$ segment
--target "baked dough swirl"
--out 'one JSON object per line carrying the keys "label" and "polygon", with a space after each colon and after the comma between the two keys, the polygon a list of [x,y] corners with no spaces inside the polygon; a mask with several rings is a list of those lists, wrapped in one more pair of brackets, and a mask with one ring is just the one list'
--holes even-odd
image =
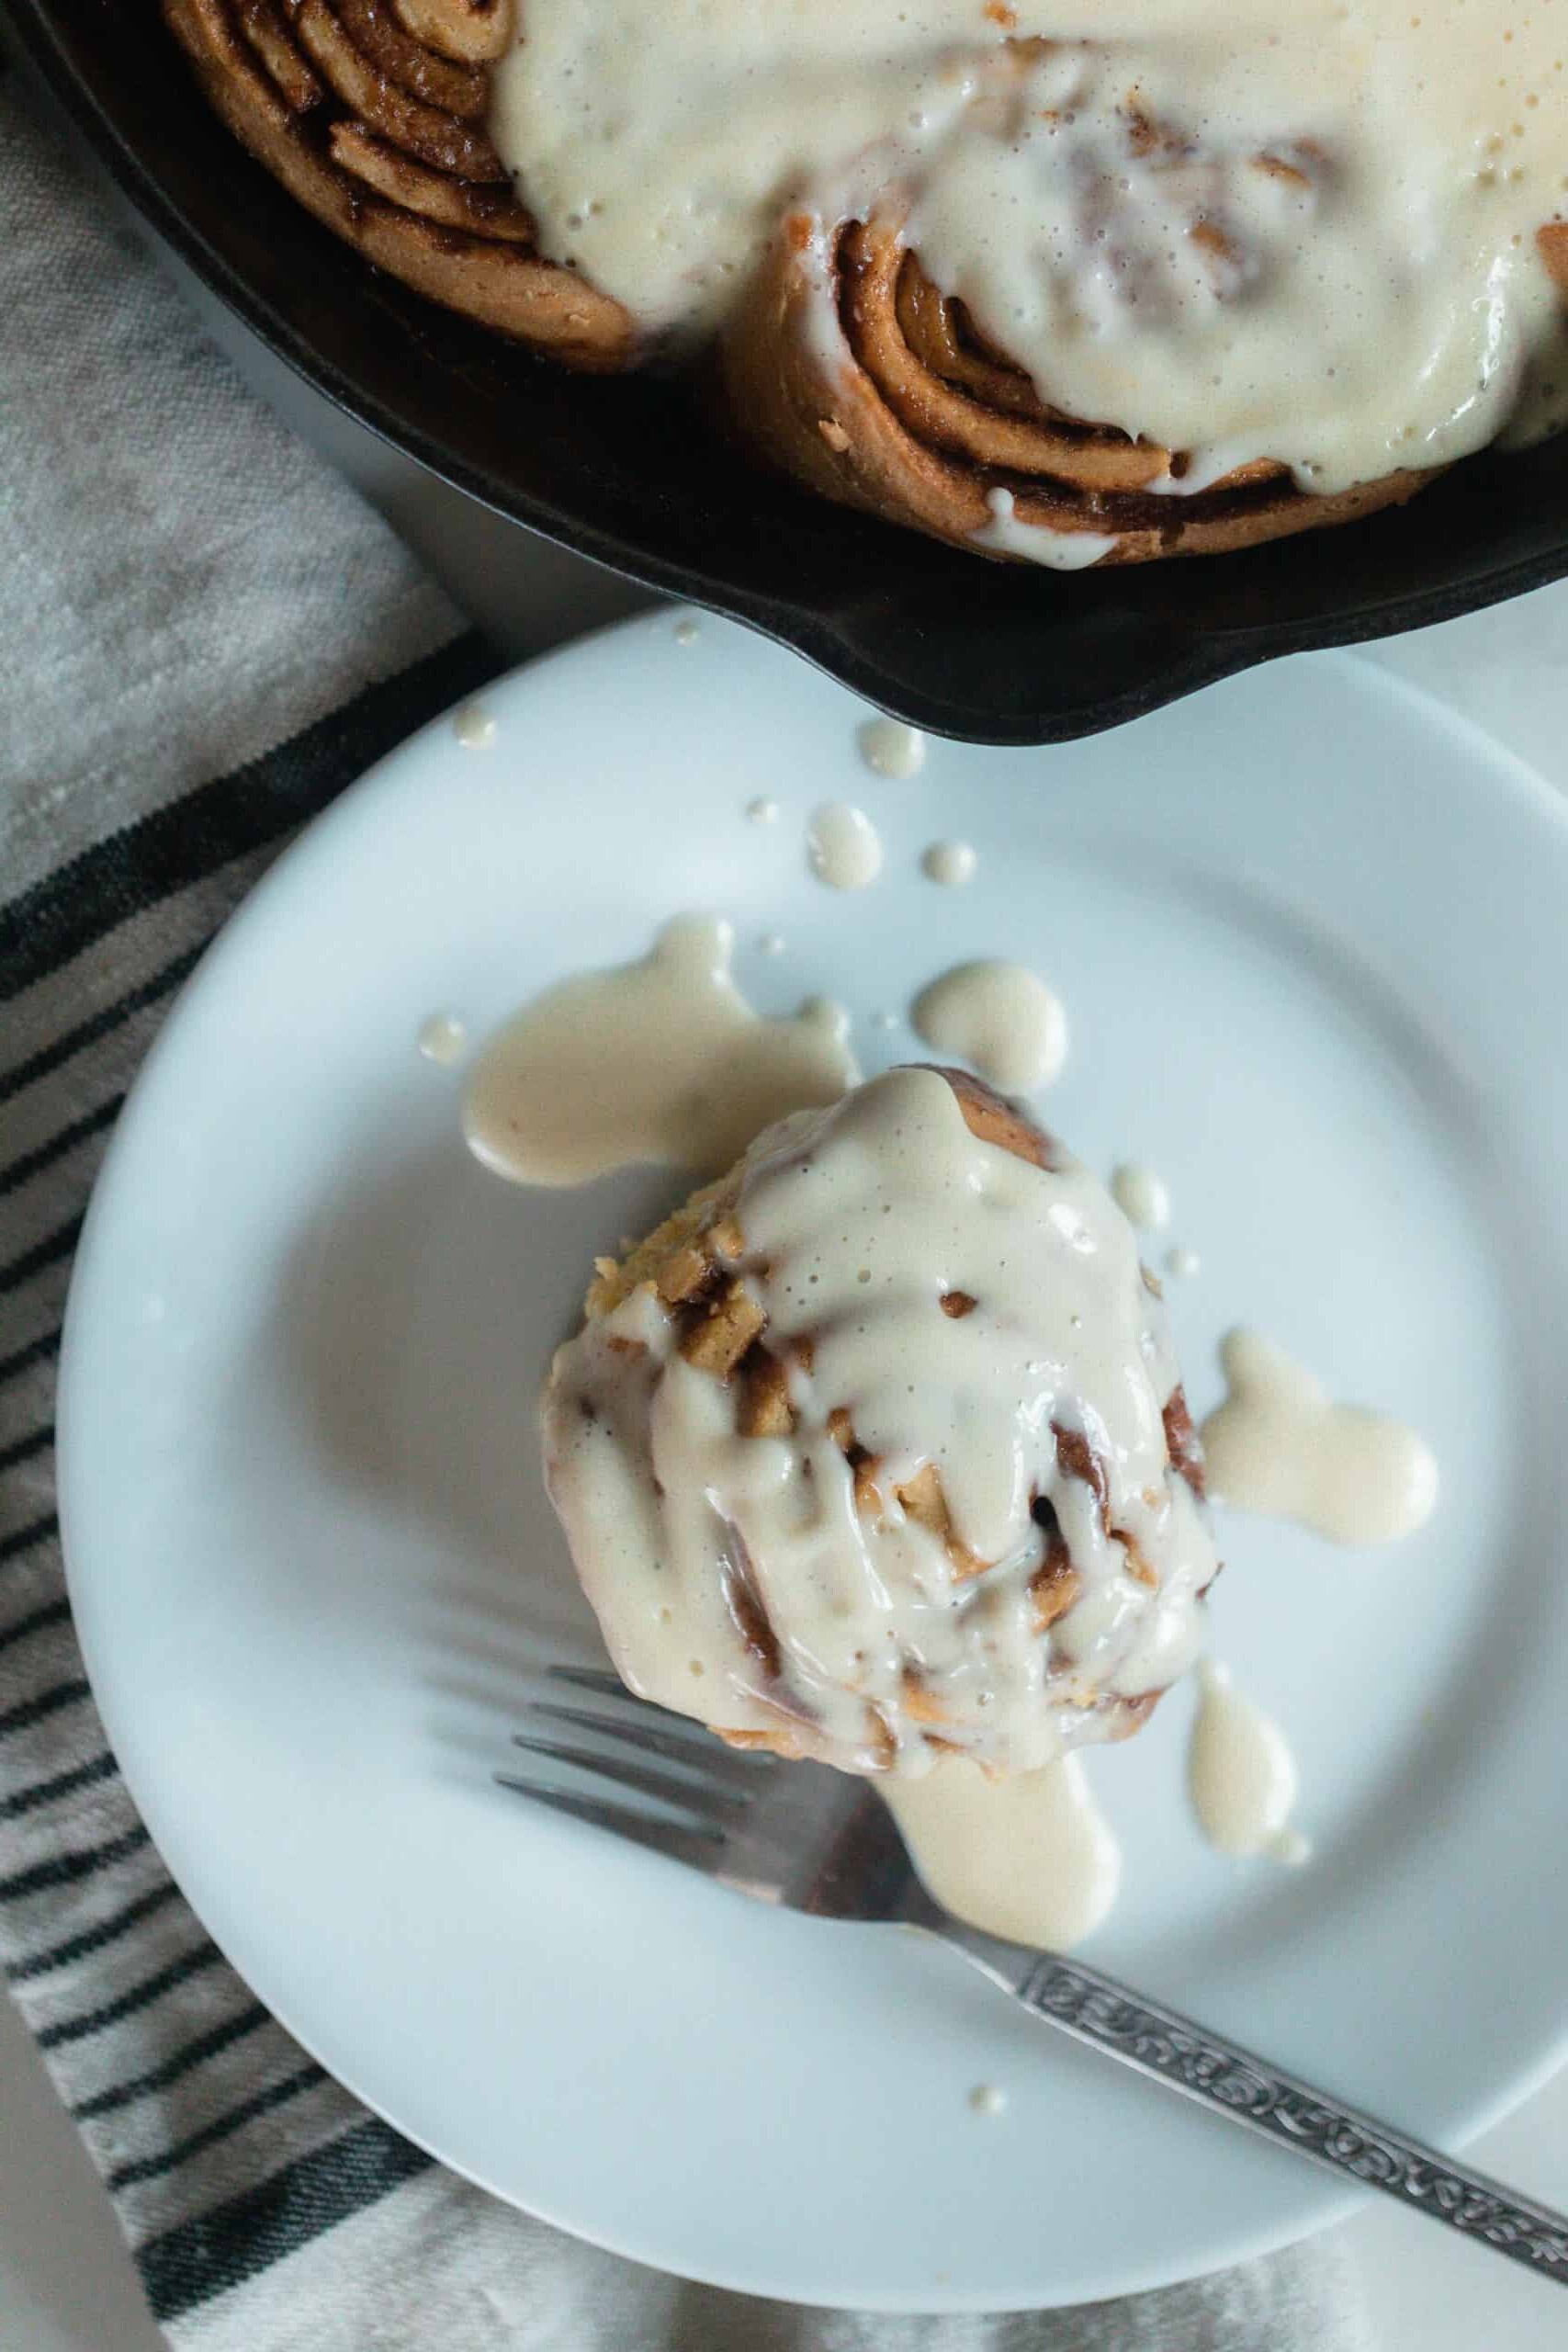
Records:
{"label": "baked dough swirl", "polygon": [[635,1689],[711,1724],[727,1739],[861,1771],[921,1775],[942,1753],[965,1755],[992,1775],[1033,1770],[1070,1747],[1131,1734],[1194,1656],[1216,1559],[1200,1509],[1203,1470],[1156,1294],[1125,1220],[1099,1182],[1018,1111],[966,1073],[914,1067],[888,1072],[829,1108],[784,1120],[623,1261],[601,1263],[583,1330],[558,1352],[542,1408],[547,1481],[617,1668]]}
{"label": "baked dough swirl", "polygon": [[931,281],[897,218],[886,214],[833,227],[798,211],[786,220],[721,346],[729,406],[753,447],[823,494],[1009,560],[1051,560],[1065,569],[1224,551],[1329,524],[1348,522],[1409,498],[1432,476],[1406,469],[1326,496],[1301,490],[1280,462],[1249,461],[1184,494],[1185,455],[1048,407],[1029,378],[979,334],[960,300],[946,299]]}
{"label": "baked dough swirl", "polygon": [[513,39],[512,0],[162,0],[167,18],[189,54],[209,99],[241,141],[319,219],[374,263],[435,301],[581,369],[624,368],[634,355],[635,331],[624,307],[572,272],[539,257],[533,225],[488,134],[489,70]]}
{"label": "baked dough swirl", "polygon": [[1077,20],[1050,0],[795,0],[775,18],[717,0],[671,0],[650,20],[629,0],[162,0],[210,99],[241,140],[321,221],[419,293],[576,368],[696,363],[728,432],[825,496],[995,558],[1079,569],[1238,549],[1397,505],[1515,419],[1528,439],[1568,417],[1568,231],[1553,126],[1563,107],[1548,29],[1479,0],[1449,30],[1465,50],[1433,100],[1444,27],[1384,0],[1269,16],[1259,0],[1222,17],[1201,0],[1144,0],[1089,40],[1029,30]]}

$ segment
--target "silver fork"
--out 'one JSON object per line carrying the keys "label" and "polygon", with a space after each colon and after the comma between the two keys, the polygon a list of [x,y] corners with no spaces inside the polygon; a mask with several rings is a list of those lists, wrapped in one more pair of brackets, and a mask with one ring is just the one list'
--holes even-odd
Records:
{"label": "silver fork", "polygon": [[[829,1918],[903,1924],[936,1934],[1039,2017],[1222,2114],[1352,2180],[1376,2188],[1561,2284],[1568,2284],[1568,2218],[1461,2165],[1084,1963],[1016,1945],[976,1930],[937,1906],[918,1881],[891,1815],[869,1784],[827,1768],[728,1747],[700,1725],[632,1696],[611,1672],[561,1665],[546,1670],[550,1690],[531,1710],[542,1728],[513,1736],[528,1764],[495,1778],[510,1790],[694,1868],[749,1896]],[[610,1794],[561,1781],[557,1766],[593,1777]]]}

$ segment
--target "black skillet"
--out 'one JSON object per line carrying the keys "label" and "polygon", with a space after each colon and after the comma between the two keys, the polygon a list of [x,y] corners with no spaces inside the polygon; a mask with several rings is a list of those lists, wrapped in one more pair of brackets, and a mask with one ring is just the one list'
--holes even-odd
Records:
{"label": "black skillet", "polygon": [[717,443],[687,391],[648,376],[600,381],[564,373],[433,307],[337,243],[244,155],[204,107],[152,0],[6,0],[12,34],[121,187],[155,228],[270,346],[343,407],[449,481],[557,540],[656,588],[724,611],[795,647],[868,698],[921,727],[981,741],[1059,741],[1111,726],[1226,674],[1285,652],[1377,638],[1487,605],[1568,572],[1568,435],[1526,456],[1472,458],[1400,512],[1233,556],[1068,575],[989,563],[815,499]]}

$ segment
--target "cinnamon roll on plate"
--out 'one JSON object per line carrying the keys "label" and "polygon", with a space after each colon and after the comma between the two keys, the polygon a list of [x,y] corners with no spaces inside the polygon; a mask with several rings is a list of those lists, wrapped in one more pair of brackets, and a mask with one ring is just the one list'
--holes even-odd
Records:
{"label": "cinnamon roll on plate", "polygon": [[600,1261],[582,1330],[557,1353],[541,1409],[547,1486],[618,1669],[634,1690],[715,1727],[726,1739],[870,1774],[922,1775],[942,1755],[965,1757],[994,1777],[1033,1771],[1077,1745],[1127,1736],[1195,1657],[1216,1561],[1201,1508],[1202,1468],[1156,1284],[1141,1267],[1133,1230],[1099,1182],[1020,1112],[965,1072],[898,1068],[828,1107],[785,1118],[623,1260]]}

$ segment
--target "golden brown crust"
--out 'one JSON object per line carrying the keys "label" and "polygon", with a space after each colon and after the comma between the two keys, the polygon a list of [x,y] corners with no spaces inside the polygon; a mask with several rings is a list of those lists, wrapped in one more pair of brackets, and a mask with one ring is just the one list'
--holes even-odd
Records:
{"label": "golden brown crust", "polygon": [[726,1235],[719,1231],[739,1193],[741,1170],[739,1165],[721,1177],[700,1188],[620,1260],[600,1259],[583,1305],[590,1319],[608,1315],[644,1283],[653,1283],[666,1305],[676,1306],[698,1297],[711,1279],[718,1259],[739,1256],[739,1233],[733,1234],[737,1248],[725,1249]]}
{"label": "golden brown crust", "polygon": [[391,10],[412,39],[447,59],[476,65],[491,63],[504,54],[513,32],[513,0],[391,0]]}
{"label": "golden brown crust", "polygon": [[1559,220],[1547,224],[1539,231],[1537,239],[1538,248],[1548,269],[1557,286],[1564,294],[1568,296],[1568,221]]}
{"label": "golden brown crust", "polygon": [[707,1300],[693,1304],[693,1318],[681,1339],[680,1352],[694,1368],[728,1382],[767,1328],[766,1311],[739,1278],[732,1277]]}
{"label": "golden brown crust", "polygon": [[236,14],[243,35],[277,86],[286,103],[297,113],[303,113],[320,102],[324,95],[323,85],[283,26],[276,0],[238,0]]}
{"label": "golden brown crust", "polygon": [[996,518],[988,498],[1006,491],[1017,522],[1064,535],[1090,534],[1113,542],[1097,561],[1111,565],[1178,554],[1219,552],[1368,514],[1412,496],[1432,476],[1403,471],[1326,498],[1299,492],[1282,466],[1248,465],[1191,495],[1151,493],[1149,482],[1182,471],[1181,455],[1060,415],[1043,405],[1026,378],[976,336],[962,308],[931,286],[891,214],[826,232],[813,217],[796,212],[787,219],[722,343],[721,368],[729,402],[747,437],[761,453],[827,495],[971,548]]}
{"label": "golden brown crust", "polygon": [[978,1140],[994,1145],[1044,1170],[1059,1168],[1063,1158],[1056,1139],[986,1081],[961,1068],[927,1064],[917,1066],[931,1069],[946,1080],[956,1098],[970,1132]]}
{"label": "golden brown crust", "polygon": [[434,170],[447,173],[457,179],[482,183],[505,180],[506,172],[487,135],[439,107],[413,97],[369,61],[347,32],[338,12],[344,0],[301,0],[294,20],[298,40],[351,118]]}
{"label": "golden brown crust", "polygon": [[731,1729],[715,1725],[710,1726],[720,1739],[733,1747],[751,1751],[770,1752],[785,1760],[804,1760],[815,1758],[818,1752],[816,1745],[805,1735],[784,1730],[770,1731]]}
{"label": "golden brown crust", "polygon": [[1075,425],[1046,410],[1029,379],[977,336],[963,303],[942,297],[901,242],[860,225],[844,241],[849,266],[846,292],[851,336],[893,413],[926,445],[976,464],[1030,475],[1061,476],[1089,490],[1134,492],[1167,471],[1167,452],[1118,433]]}
{"label": "golden brown crust", "polygon": [[543,260],[483,127],[487,64],[511,38],[505,0],[485,8],[476,0],[163,0],[164,13],[216,109],[238,138],[316,217],[376,264],[436,302],[584,369],[619,369],[635,357],[636,340],[628,313],[572,272]]}
{"label": "golden brown crust", "polygon": [[399,84],[412,96],[458,120],[483,124],[489,112],[489,75],[479,67],[456,63],[404,31],[381,0],[333,0],[347,34],[378,73]]}
{"label": "golden brown crust", "polygon": [[1037,1498],[1034,1509],[1035,1521],[1044,1529],[1047,1537],[1045,1558],[1032,1578],[1030,1588],[1035,1632],[1043,1634],[1075,1603],[1082,1588],[1082,1577],[1072,1565],[1070,1554],[1052,1506]]}
{"label": "golden brown crust", "polygon": [[1182,1387],[1179,1383],[1163,1408],[1163,1419],[1168,1460],[1201,1501],[1206,1496],[1206,1472],[1201,1446]]}
{"label": "golden brown crust", "polygon": [[334,122],[328,138],[332,159],[344,170],[397,207],[442,226],[472,232],[478,236],[526,245],[533,243],[532,223],[508,190],[473,185],[428,168],[354,122]]}

